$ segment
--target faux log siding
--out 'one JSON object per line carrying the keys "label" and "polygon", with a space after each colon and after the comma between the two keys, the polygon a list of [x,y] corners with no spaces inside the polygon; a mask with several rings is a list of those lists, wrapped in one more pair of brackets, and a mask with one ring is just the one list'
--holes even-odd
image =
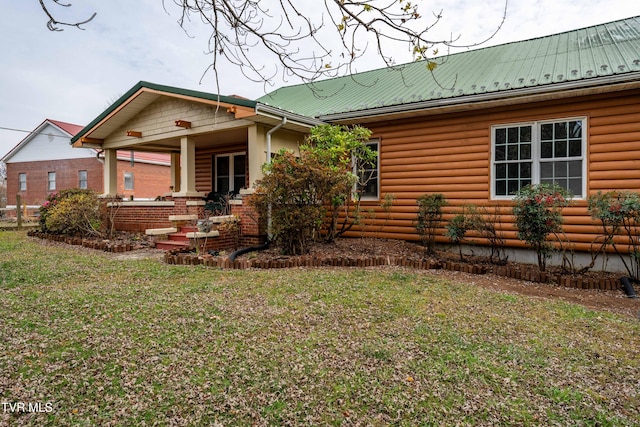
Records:
{"label": "faux log siding", "polygon": [[[351,232],[352,237],[364,235],[412,240],[420,239],[415,230],[417,206],[416,198],[426,193],[443,193],[450,205],[445,208],[445,221],[449,220],[468,203],[491,210],[497,207],[502,212],[497,228],[503,231],[509,247],[523,247],[517,237],[509,202],[490,200],[491,176],[490,166],[491,125],[587,116],[587,192],[594,195],[597,191],[624,190],[640,191],[640,91],[635,90],[618,93],[564,100],[446,115],[430,116],[420,119],[402,120],[377,123],[368,127],[381,139],[380,156],[380,180],[381,198],[389,192],[397,196],[388,219],[378,202],[363,202],[363,210],[374,209],[378,218]],[[588,250],[600,232],[586,210],[586,201],[580,200],[564,210],[564,230],[578,250]],[[441,242],[446,242],[443,229],[439,229],[437,239]]]}
{"label": "faux log siding", "polygon": [[[212,164],[214,155],[234,153],[243,152],[248,153],[247,142],[215,147],[198,148],[196,151],[196,187],[197,191],[207,192],[207,193],[213,190],[213,173]],[[247,170],[247,180],[249,179],[248,174],[248,167]]]}

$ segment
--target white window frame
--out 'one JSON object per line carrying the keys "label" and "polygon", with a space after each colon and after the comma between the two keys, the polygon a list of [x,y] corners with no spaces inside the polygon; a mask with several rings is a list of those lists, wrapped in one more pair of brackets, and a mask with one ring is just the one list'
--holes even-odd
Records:
{"label": "white window frame", "polygon": [[88,187],[88,171],[86,170],[79,170],[78,173],[78,187],[81,189],[87,189]]}
{"label": "white window frame", "polygon": [[[491,126],[491,148],[490,158],[491,200],[512,200],[515,195],[496,195],[496,169],[495,150],[496,140],[495,142],[496,129],[514,127],[531,126],[531,157],[532,161],[531,182],[533,185],[541,183],[541,163],[548,161],[573,161],[580,160],[582,163],[582,184],[581,195],[574,195],[574,199],[581,200],[586,199],[587,185],[587,132],[588,126],[587,117],[578,117],[558,118],[543,120],[512,123],[497,124]],[[569,121],[582,121],[582,137],[581,156],[546,159],[541,159],[541,139],[540,130],[543,124],[549,124]]]}
{"label": "white window frame", "polygon": [[218,169],[217,164],[218,158],[225,157],[229,159],[229,191],[236,193],[241,189],[235,189],[235,171],[233,158],[237,156],[245,156],[245,169],[244,173],[245,177],[245,186],[246,184],[246,177],[247,173],[246,168],[246,152],[239,152],[220,154],[216,154],[213,159],[215,172],[214,181],[214,191],[219,192],[218,185]]}
{"label": "white window frame", "polygon": [[52,172],[48,172],[47,175],[47,191],[55,191],[56,189],[56,172],[54,171]]}
{"label": "white window frame", "polygon": [[[123,189],[127,191],[131,191],[134,190],[134,173],[132,172],[124,172],[124,178]],[[130,183],[130,187],[127,186],[128,180]]]}
{"label": "white window frame", "polygon": [[[376,201],[380,199],[380,145],[380,139],[372,139],[363,144],[366,146],[376,145],[376,158],[375,160],[376,164],[376,195],[361,195],[360,201]],[[354,164],[354,173],[360,179],[358,175],[357,164],[357,158]],[[356,191],[357,189],[358,183],[356,183]]]}
{"label": "white window frame", "polygon": [[27,173],[19,173],[18,176],[18,191],[23,192],[23,191],[27,191]]}

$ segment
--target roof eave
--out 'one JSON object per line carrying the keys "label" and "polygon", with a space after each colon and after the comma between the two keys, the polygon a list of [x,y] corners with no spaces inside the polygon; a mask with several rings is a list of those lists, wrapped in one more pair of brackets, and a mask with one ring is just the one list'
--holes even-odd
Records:
{"label": "roof eave", "polygon": [[280,121],[286,116],[288,125],[295,125],[300,127],[309,129],[318,125],[326,124],[326,122],[320,119],[306,116],[288,111],[282,109],[258,102],[256,105],[256,115],[273,119]]}
{"label": "roof eave", "polygon": [[591,91],[595,93],[601,92],[604,88],[611,92],[629,89],[640,88],[640,72],[635,72],[619,75],[605,76],[577,81],[573,81],[533,87],[511,89],[498,92],[492,92],[462,96],[380,107],[371,109],[328,114],[317,116],[321,121],[336,123],[352,121],[371,121],[383,118],[387,119],[411,115],[430,114],[468,109],[472,105],[477,109],[481,103],[483,108],[506,103],[512,104],[555,99],[575,95],[576,90]]}

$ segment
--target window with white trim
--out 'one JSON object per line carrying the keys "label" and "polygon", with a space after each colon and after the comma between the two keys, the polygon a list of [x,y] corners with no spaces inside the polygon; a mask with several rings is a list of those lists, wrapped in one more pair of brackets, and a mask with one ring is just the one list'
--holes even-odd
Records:
{"label": "window with white trim", "polygon": [[246,187],[246,152],[233,153],[214,156],[213,164],[214,174],[214,191],[223,194],[230,193],[237,194],[242,189]]}
{"label": "window with white trim", "polygon": [[133,172],[124,172],[124,190],[134,190],[134,176]]}
{"label": "window with white trim", "polygon": [[355,172],[358,177],[357,189],[359,189],[361,200],[375,200],[379,199],[379,141],[375,140],[365,144],[371,151],[375,152],[376,156],[374,160],[369,162],[356,161],[356,170]]}
{"label": "window with white trim", "polygon": [[554,183],[568,190],[577,198],[584,198],[586,190],[586,168],[585,155],[586,149],[585,118],[555,120],[492,126],[492,198],[509,199],[520,189],[530,184]]}
{"label": "window with white trim", "polygon": [[56,190],[56,172],[48,172],[48,178],[47,189],[48,191],[52,191]]}
{"label": "window with white trim", "polygon": [[88,187],[88,175],[86,170],[80,170],[78,173],[78,187],[81,189],[87,189]]}
{"label": "window with white trim", "polygon": [[26,191],[27,189],[27,174],[25,173],[19,173],[18,176],[18,191]]}

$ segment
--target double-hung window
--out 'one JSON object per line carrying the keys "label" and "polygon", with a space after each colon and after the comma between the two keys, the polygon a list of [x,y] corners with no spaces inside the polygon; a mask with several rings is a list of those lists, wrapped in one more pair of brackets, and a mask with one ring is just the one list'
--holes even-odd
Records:
{"label": "double-hung window", "polygon": [[87,189],[88,187],[88,178],[87,171],[85,170],[80,170],[78,173],[78,187],[81,189]]}
{"label": "double-hung window", "polygon": [[578,118],[492,126],[492,197],[498,199],[511,198],[519,189],[531,184],[554,183],[568,190],[577,198],[584,198],[586,190],[585,161],[586,142],[584,118]]}
{"label": "double-hung window", "polygon": [[52,191],[56,190],[56,172],[48,172],[48,180],[47,189],[48,191]]}
{"label": "double-hung window", "polygon": [[27,189],[27,174],[25,173],[19,173],[18,176],[18,191],[26,191]]}
{"label": "double-hung window", "polygon": [[244,151],[239,153],[234,153],[214,156],[213,164],[214,174],[214,190],[219,193],[223,194],[230,193],[237,194],[242,189],[246,187],[246,161],[247,157]]}
{"label": "double-hung window", "polygon": [[132,172],[124,172],[124,190],[134,190],[134,173]]}
{"label": "double-hung window", "polygon": [[356,170],[355,172],[358,178],[357,186],[362,200],[375,200],[379,199],[379,141],[375,140],[365,144],[369,149],[375,153],[375,158],[370,161],[366,161],[356,160]]}

